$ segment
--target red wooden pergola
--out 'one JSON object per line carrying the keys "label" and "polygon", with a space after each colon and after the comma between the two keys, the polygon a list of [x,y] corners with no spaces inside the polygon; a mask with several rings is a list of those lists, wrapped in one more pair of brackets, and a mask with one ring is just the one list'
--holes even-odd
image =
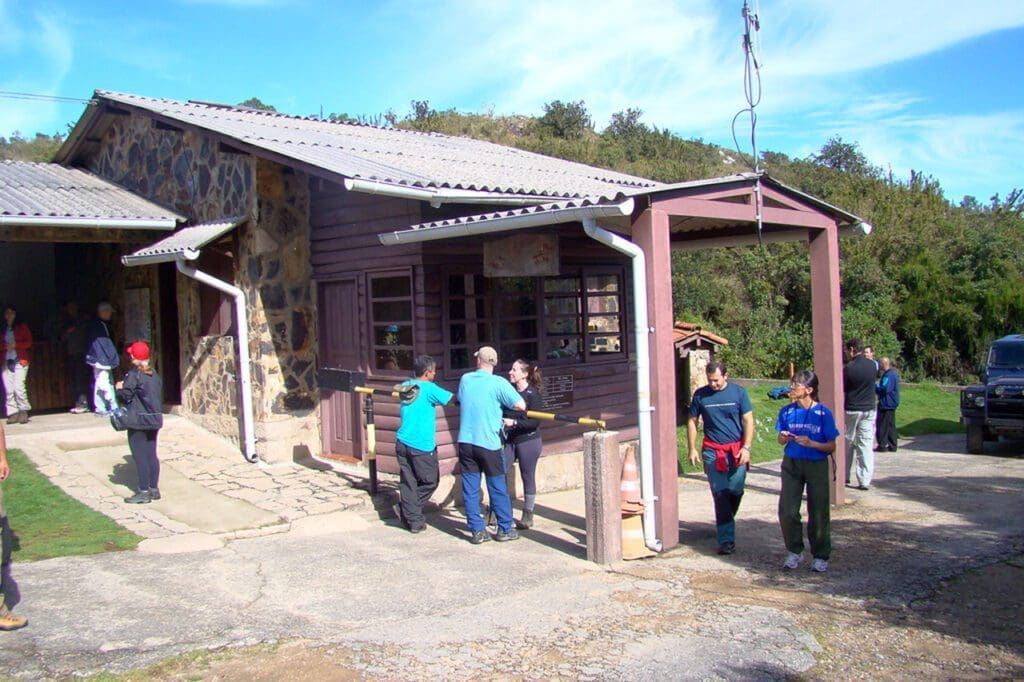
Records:
{"label": "red wooden pergola", "polygon": [[[678,544],[677,445],[675,410],[675,381],[671,373],[654,371],[659,366],[672,366],[674,361],[671,251],[747,245],[785,241],[805,241],[808,245],[811,279],[814,368],[820,379],[819,395],[822,402],[834,411],[838,427],[843,431],[842,354],[839,257],[839,235],[869,234],[871,227],[855,216],[784,185],[764,175],[749,174],[712,181],[682,184],[639,197],[630,220],[631,240],[643,249],[647,260],[648,318],[653,329],[651,348],[651,389],[655,492],[659,501],[656,510],[656,532],[666,549]],[[837,474],[831,488],[833,504],[845,502],[845,443],[840,437],[835,456]]]}
{"label": "red wooden pergola", "polygon": [[[473,236],[478,237],[515,230],[578,222],[594,225],[643,252],[646,286],[648,376],[638,378],[638,394],[649,376],[655,508],[655,534],[665,550],[678,544],[677,436],[675,374],[657,369],[674,366],[672,279],[671,252],[802,240],[808,245],[811,278],[814,368],[820,379],[819,399],[834,411],[840,431],[844,426],[842,407],[842,349],[839,262],[839,236],[869,234],[872,227],[856,216],[781,183],[762,173],[746,173],[727,177],[640,189],[619,195],[615,201],[579,200],[437,221],[378,236],[384,245]],[[835,504],[845,502],[845,446],[841,438],[835,454],[837,476],[830,490]]]}

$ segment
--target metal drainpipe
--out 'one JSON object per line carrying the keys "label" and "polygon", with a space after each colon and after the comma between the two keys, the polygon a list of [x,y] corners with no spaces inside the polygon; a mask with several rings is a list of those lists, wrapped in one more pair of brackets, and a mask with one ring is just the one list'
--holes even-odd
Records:
{"label": "metal drainpipe", "polygon": [[650,402],[650,362],[649,339],[650,329],[648,323],[645,255],[639,246],[611,232],[599,227],[593,218],[585,218],[582,222],[585,233],[592,238],[631,257],[634,293],[635,341],[637,364],[637,394],[641,479],[641,495],[646,503],[643,515],[645,545],[656,553],[662,551],[663,544],[655,535],[654,501],[658,500],[654,493],[652,433],[651,416],[653,409]]}
{"label": "metal drainpipe", "polygon": [[250,370],[249,339],[245,296],[241,289],[220,280],[191,266],[185,264],[184,260],[179,258],[175,262],[178,270],[183,274],[215,288],[233,297],[238,330],[239,358],[239,373],[241,400],[241,411],[244,446],[243,455],[248,462],[257,462]]}

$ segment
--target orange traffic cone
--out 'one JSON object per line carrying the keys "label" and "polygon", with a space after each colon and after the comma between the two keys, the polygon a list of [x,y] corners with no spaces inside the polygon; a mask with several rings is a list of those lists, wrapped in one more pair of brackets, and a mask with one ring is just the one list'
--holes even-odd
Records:
{"label": "orange traffic cone", "polygon": [[647,548],[644,539],[643,520],[640,515],[629,515],[622,518],[622,541],[623,559],[628,560],[644,558],[655,556],[656,553]]}
{"label": "orange traffic cone", "polygon": [[627,446],[623,466],[620,486],[621,496],[621,509],[623,516],[641,514],[644,510],[644,504],[642,500],[635,453],[635,446],[631,444]]}

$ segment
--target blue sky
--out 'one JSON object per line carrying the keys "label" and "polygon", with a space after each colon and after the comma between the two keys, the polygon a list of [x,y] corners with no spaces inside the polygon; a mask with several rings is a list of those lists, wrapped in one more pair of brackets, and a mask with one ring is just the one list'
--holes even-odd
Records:
{"label": "blue sky", "polygon": [[[744,105],[741,0],[481,2],[458,0],[356,2],[347,0],[168,0],[137,2],[106,0],[0,0],[0,91],[87,99],[95,88],[159,97],[237,103],[254,96],[294,115],[408,113],[411,100],[428,100],[433,108],[482,113],[540,115],[546,102],[583,100],[601,130],[614,112],[640,108],[646,123],[732,148],[731,119]],[[858,144],[871,162],[905,179],[912,168],[935,176],[953,202],[970,193],[981,201],[1024,185],[1024,90],[1018,70],[1024,63],[1024,3],[1017,0],[845,0],[749,0],[761,19],[759,38],[763,96],[758,111],[758,148],[802,157],[817,151],[833,135]],[[0,135],[62,132],[80,116],[84,105],[0,97]],[[749,151],[749,132],[741,124],[737,132],[743,151]]]}

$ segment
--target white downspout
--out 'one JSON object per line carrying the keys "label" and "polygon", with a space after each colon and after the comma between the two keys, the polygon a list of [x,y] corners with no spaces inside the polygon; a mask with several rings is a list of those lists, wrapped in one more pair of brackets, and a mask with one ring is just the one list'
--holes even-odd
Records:
{"label": "white downspout", "polygon": [[186,264],[182,258],[177,258],[175,262],[178,270],[183,274],[233,297],[238,330],[239,358],[239,373],[242,421],[244,446],[243,455],[248,462],[256,462],[257,458],[254,428],[254,417],[252,401],[252,390],[250,372],[249,333],[247,319],[245,293],[240,289]]}
{"label": "white downspout", "polygon": [[641,494],[645,503],[643,518],[645,545],[656,553],[662,551],[662,543],[655,535],[654,502],[658,501],[654,493],[652,434],[650,391],[650,330],[648,322],[645,256],[641,248],[632,242],[598,226],[593,218],[584,218],[582,222],[585,233],[592,238],[618,251],[630,256],[632,264],[634,299],[635,339],[637,374],[637,395],[641,484]]}

